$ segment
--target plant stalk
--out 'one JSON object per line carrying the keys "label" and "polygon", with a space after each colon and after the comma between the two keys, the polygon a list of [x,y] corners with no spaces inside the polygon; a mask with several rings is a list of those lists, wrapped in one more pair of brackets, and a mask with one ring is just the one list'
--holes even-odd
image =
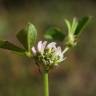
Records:
{"label": "plant stalk", "polygon": [[45,71],[43,74],[43,78],[44,88],[44,96],[49,96],[49,91],[48,78],[48,72]]}

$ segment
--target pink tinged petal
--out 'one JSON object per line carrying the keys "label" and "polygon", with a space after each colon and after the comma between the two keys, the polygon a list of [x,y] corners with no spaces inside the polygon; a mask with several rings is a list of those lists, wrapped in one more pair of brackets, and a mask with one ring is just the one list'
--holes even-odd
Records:
{"label": "pink tinged petal", "polygon": [[57,47],[57,53],[61,54],[61,47],[59,47],[61,46]]}
{"label": "pink tinged petal", "polygon": [[42,41],[39,41],[37,47],[38,52],[41,52],[42,48]]}
{"label": "pink tinged petal", "polygon": [[44,41],[41,46],[40,53],[44,54],[42,53],[44,53],[45,46],[46,48],[47,41]]}
{"label": "pink tinged petal", "polygon": [[64,55],[62,51],[60,46],[58,47],[57,48],[55,52],[56,55],[60,57],[59,61],[62,62],[60,61],[64,61]]}
{"label": "pink tinged petal", "polygon": [[34,55],[36,54],[36,50],[35,47],[32,47],[32,51]]}
{"label": "pink tinged petal", "polygon": [[47,41],[45,41],[42,43],[41,50],[42,55],[44,52],[45,46],[46,48]]}
{"label": "pink tinged petal", "polygon": [[44,41],[42,45],[42,50],[43,52],[47,44],[47,41]]}
{"label": "pink tinged petal", "polygon": [[50,43],[47,45],[47,48],[52,49],[52,48],[56,48],[56,43],[54,42]]}
{"label": "pink tinged petal", "polygon": [[62,54],[60,45],[59,47],[56,48],[55,53],[56,55],[60,56]]}

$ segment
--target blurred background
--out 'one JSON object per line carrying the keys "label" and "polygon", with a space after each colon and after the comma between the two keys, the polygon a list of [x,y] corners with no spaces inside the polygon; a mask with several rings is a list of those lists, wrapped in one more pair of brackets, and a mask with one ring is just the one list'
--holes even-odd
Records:
{"label": "blurred background", "polygon": [[[36,27],[38,31],[38,37],[41,41],[44,31],[45,28],[50,25],[54,25],[60,27],[65,33],[66,29],[66,25],[64,23],[64,19],[66,18],[71,20],[74,17],[80,18],[80,17],[88,15],[89,16],[93,16],[93,18],[89,24],[88,24],[87,28],[83,30],[82,34],[80,35],[80,39],[77,46],[69,51],[66,55],[67,57],[66,61],[65,61],[59,66],[50,72],[49,81],[50,79],[50,96],[96,96],[96,17],[95,19],[96,13],[96,1],[94,0],[0,0],[0,39],[8,40],[11,42],[21,46],[20,44],[16,38],[16,33],[22,29],[25,25],[29,21],[33,23]],[[32,60],[22,55],[6,50],[0,49],[0,96],[43,96],[43,92],[42,79],[40,74],[38,71],[38,69],[34,63],[32,63]]]}

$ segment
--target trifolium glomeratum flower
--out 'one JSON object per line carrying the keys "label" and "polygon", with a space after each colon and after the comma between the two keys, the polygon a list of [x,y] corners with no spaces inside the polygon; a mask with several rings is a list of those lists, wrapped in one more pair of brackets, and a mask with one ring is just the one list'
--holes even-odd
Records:
{"label": "trifolium glomeratum flower", "polygon": [[47,41],[41,42],[43,41],[39,41],[37,45],[37,48],[33,47],[32,48],[33,57],[34,57],[36,64],[40,65],[38,66],[43,66],[44,70],[48,70],[47,71],[54,66],[59,64],[61,62],[65,60],[65,59],[64,55],[65,51],[62,51],[60,46],[56,46],[56,43],[54,42],[50,42],[52,43],[47,44]]}

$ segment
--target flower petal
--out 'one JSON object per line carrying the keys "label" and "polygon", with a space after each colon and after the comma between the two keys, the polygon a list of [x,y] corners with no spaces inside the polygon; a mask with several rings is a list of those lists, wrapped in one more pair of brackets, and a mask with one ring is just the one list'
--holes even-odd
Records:
{"label": "flower petal", "polygon": [[60,46],[59,45],[56,49],[55,54],[57,56],[59,56],[59,62],[65,61],[64,60],[64,55],[62,51]]}
{"label": "flower petal", "polygon": [[35,47],[32,47],[32,51],[34,55],[36,55],[36,51]]}
{"label": "flower petal", "polygon": [[42,41],[39,41],[37,47],[38,52],[41,52],[42,48]]}
{"label": "flower petal", "polygon": [[61,53],[61,47],[59,47],[61,46],[57,47],[56,52],[59,56]]}
{"label": "flower petal", "polygon": [[50,43],[47,45],[47,48],[52,49],[52,48],[56,48],[56,43],[54,42]]}
{"label": "flower petal", "polygon": [[43,52],[47,44],[47,41],[44,41],[42,45],[42,46]]}

